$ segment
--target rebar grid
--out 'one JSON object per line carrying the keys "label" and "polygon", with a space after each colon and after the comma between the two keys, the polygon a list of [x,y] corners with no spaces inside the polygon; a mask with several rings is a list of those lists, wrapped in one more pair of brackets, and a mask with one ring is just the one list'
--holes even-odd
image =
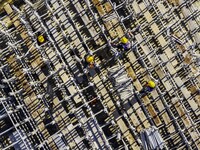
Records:
{"label": "rebar grid", "polygon": [[[138,135],[146,129],[155,126],[165,142],[165,149],[196,149],[200,148],[199,131],[199,89],[200,85],[199,62],[200,37],[199,32],[199,17],[198,0],[190,1],[169,1],[165,0],[159,1],[152,0],[134,1],[129,0],[123,1],[106,0],[108,1],[90,0],[79,1],[55,0],[36,1],[24,0],[25,4],[20,7],[8,4],[3,6],[7,15],[1,18],[0,26],[1,42],[1,63],[0,68],[1,80],[0,117],[2,128],[0,133],[2,142],[1,149],[17,148],[24,149],[132,149],[151,149],[148,145],[143,145],[143,139]],[[156,90],[142,99],[138,93],[145,81],[150,79],[157,82]],[[131,49],[126,52],[120,51],[113,46],[122,36],[127,36],[131,43]],[[82,63],[84,56],[89,53],[95,55],[95,61],[100,71],[85,68]],[[38,33],[46,36],[46,41],[43,45],[38,44],[37,39]],[[80,53],[81,59],[77,54],[76,50]],[[10,26],[5,20],[10,20]]]}

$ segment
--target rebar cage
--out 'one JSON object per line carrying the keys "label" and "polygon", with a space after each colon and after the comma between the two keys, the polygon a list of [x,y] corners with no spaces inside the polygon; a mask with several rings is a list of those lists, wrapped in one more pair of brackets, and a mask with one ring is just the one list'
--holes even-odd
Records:
{"label": "rebar cage", "polygon": [[[0,16],[0,73],[1,77],[0,84],[0,149],[78,149],[96,149],[100,150],[115,149],[134,149],[151,149],[148,143],[157,141],[151,140],[144,145],[143,134],[153,128],[156,132],[155,137],[162,141],[161,149],[187,149],[196,150],[200,148],[200,122],[199,118],[200,94],[200,49],[200,0],[194,0],[85,0],[24,0],[16,1],[12,4],[6,3],[2,5],[4,12]],[[154,91],[141,98],[139,92],[147,80],[154,80],[157,85]],[[119,39],[126,36],[131,43],[131,49],[125,52],[113,46],[113,43],[119,43]],[[85,68],[82,63],[84,56],[89,53],[94,55],[97,68]],[[45,39],[44,43],[38,43],[38,35],[43,35]]]}

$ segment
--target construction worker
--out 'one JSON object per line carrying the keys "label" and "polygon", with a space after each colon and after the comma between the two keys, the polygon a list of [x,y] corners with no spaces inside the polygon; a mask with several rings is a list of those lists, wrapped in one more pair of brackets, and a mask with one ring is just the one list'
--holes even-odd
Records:
{"label": "construction worker", "polygon": [[126,51],[130,50],[131,46],[131,44],[129,40],[124,36],[125,37],[122,37],[120,41],[122,42],[117,46],[119,49],[122,49]]}
{"label": "construction worker", "polygon": [[147,82],[146,80],[146,83],[142,90],[139,92],[142,96],[142,97],[146,96],[146,95],[154,90],[156,86],[156,83],[154,81],[151,80]]}
{"label": "construction worker", "polygon": [[45,43],[46,39],[45,35],[43,35],[39,33],[38,34],[37,41],[40,46],[41,44]]}
{"label": "construction worker", "polygon": [[90,54],[86,54],[84,58],[85,60],[84,64],[84,68],[88,67],[90,69],[94,68],[97,73],[100,73],[100,70],[98,66],[95,62],[94,60],[94,56]]}
{"label": "construction worker", "polygon": [[124,51],[122,50],[126,51],[130,50],[131,46],[131,42],[129,41],[127,37],[123,36],[125,37],[123,37],[120,39],[120,43],[119,44],[113,43],[111,43],[112,46],[118,48],[118,49]]}
{"label": "construction worker", "polygon": [[92,68],[94,65],[94,56],[89,54],[90,55],[86,55],[85,58],[85,66],[86,64],[85,68],[86,67]]}

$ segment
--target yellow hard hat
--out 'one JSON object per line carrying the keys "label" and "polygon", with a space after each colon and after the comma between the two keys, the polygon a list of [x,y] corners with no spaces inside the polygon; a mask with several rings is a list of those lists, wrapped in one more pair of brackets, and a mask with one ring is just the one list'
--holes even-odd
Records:
{"label": "yellow hard hat", "polygon": [[155,82],[151,81],[149,81],[148,84],[149,87],[154,88],[156,86]]}
{"label": "yellow hard hat", "polygon": [[41,43],[43,43],[45,40],[43,35],[39,35],[38,37],[38,41]]}
{"label": "yellow hard hat", "polygon": [[122,37],[121,40],[122,43],[125,44],[129,41],[128,40],[126,37]]}
{"label": "yellow hard hat", "polygon": [[87,56],[86,59],[87,62],[90,63],[94,62],[94,57],[92,56]]}

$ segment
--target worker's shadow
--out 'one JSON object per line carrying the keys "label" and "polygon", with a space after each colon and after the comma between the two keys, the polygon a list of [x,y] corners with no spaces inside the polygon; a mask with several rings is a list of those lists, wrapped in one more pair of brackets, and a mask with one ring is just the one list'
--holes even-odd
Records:
{"label": "worker's shadow", "polygon": [[131,108],[132,108],[135,103],[137,103],[137,99],[134,97],[131,98],[131,99],[124,103],[123,103],[121,108],[119,109],[115,109],[115,111],[113,113],[114,118],[117,119],[120,115],[119,110],[123,111],[127,111],[126,112]]}
{"label": "worker's shadow", "polygon": [[111,53],[109,49],[110,48],[106,48],[102,50],[97,52],[96,55],[97,57],[98,55],[98,57],[102,63],[100,64],[102,67],[103,68],[111,67],[115,65],[116,65],[116,63],[115,59]]}

